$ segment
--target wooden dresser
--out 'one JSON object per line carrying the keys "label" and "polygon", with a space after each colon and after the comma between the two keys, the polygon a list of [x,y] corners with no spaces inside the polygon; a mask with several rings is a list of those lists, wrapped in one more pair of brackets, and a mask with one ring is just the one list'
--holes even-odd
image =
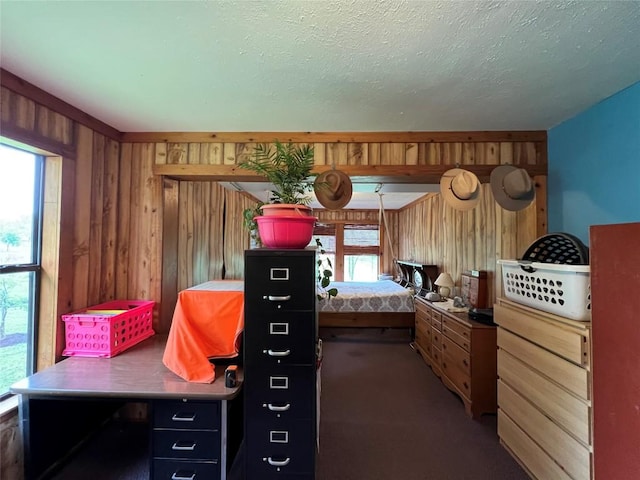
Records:
{"label": "wooden dresser", "polygon": [[448,388],[460,396],[464,404],[466,413],[475,419],[484,413],[494,413],[496,409],[496,327],[469,320],[467,313],[451,313],[437,307],[423,298],[415,297],[416,310],[415,347],[425,361]]}
{"label": "wooden dresser", "polygon": [[499,298],[494,308],[494,320],[498,325],[498,432],[501,442],[528,472],[534,478],[542,480],[550,479],[587,480],[592,478],[592,431],[590,322],[578,322]]}

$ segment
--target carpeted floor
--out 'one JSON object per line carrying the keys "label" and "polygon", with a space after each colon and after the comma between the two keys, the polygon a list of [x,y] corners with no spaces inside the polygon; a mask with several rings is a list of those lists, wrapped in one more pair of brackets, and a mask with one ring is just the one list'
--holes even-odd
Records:
{"label": "carpeted floor", "polygon": [[374,329],[334,329],[321,331],[323,346],[320,451],[318,459],[317,480],[442,480],[525,479],[529,478],[498,442],[495,415],[483,415],[479,421],[469,419],[459,398],[444,387],[409,344],[411,340],[408,330]]}
{"label": "carpeted floor", "polygon": [[[411,340],[408,329],[327,329],[321,331],[323,346],[320,440],[316,480],[524,480],[529,478],[498,442],[495,415],[486,415],[475,421],[468,417],[459,398],[444,387],[409,344]],[[123,424],[114,423],[80,451],[75,459],[53,478],[59,480],[140,480],[148,478],[148,430],[145,424]]]}

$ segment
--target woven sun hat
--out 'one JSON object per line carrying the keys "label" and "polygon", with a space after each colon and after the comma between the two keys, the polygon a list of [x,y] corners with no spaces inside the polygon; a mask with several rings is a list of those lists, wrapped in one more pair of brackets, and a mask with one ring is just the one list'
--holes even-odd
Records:
{"label": "woven sun hat", "polygon": [[455,209],[460,210],[468,210],[473,208],[478,204],[480,197],[480,182],[475,174],[464,169],[454,168],[444,173],[440,181],[440,191],[446,203]]}
{"label": "woven sun hat", "polygon": [[534,185],[528,173],[525,169],[516,167],[511,165],[502,165],[495,168],[491,173],[490,182],[493,195],[498,204],[503,208],[510,211],[516,211],[521,210],[528,206],[534,198],[535,194]]}
{"label": "woven sun hat", "polygon": [[324,172],[316,177],[314,184],[314,192],[319,203],[327,209],[332,210],[336,210],[342,208],[348,204],[352,196],[352,183],[348,175],[341,171],[335,169]]}

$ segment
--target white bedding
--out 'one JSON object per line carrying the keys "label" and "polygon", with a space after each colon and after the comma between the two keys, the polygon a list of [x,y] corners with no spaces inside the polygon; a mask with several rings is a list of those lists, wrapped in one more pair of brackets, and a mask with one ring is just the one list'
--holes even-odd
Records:
{"label": "white bedding", "polygon": [[414,312],[413,290],[403,287],[391,280],[383,280],[375,282],[331,282],[329,288],[334,287],[338,289],[338,295],[328,300],[324,299],[318,302],[319,311],[324,312]]}

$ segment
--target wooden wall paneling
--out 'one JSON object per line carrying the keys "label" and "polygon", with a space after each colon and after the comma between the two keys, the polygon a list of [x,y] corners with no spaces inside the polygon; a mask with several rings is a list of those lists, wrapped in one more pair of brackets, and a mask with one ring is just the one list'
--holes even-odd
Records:
{"label": "wooden wall paneling", "polygon": [[236,165],[236,150],[235,143],[223,143],[223,165]]}
{"label": "wooden wall paneling", "polygon": [[187,146],[187,154],[186,156],[188,164],[201,164],[201,143],[188,143]]}
{"label": "wooden wall paneling", "polygon": [[13,92],[4,87],[0,87],[0,118],[4,123],[8,123],[12,120],[10,107],[12,100]]}
{"label": "wooden wall paneling", "polygon": [[102,208],[102,235],[101,244],[102,254],[100,259],[101,263],[100,301],[103,302],[115,299],[115,287],[116,281],[115,276],[117,247],[118,199],[119,164],[120,146],[118,142],[105,138],[104,173]]}
{"label": "wooden wall paneling", "polygon": [[314,151],[314,164],[321,165],[326,165],[326,143],[313,143]]}
{"label": "wooden wall paneling", "polygon": [[101,260],[102,256],[103,202],[103,188],[105,164],[105,140],[104,136],[97,134],[93,134],[93,145],[91,159],[92,167],[90,199],[89,263],[88,288],[88,297],[89,305],[93,305],[101,303],[101,294],[100,289],[102,281]]}
{"label": "wooden wall paneling", "polygon": [[[17,126],[30,131],[37,131],[35,127],[36,123],[36,114],[35,116],[36,107],[35,102],[19,95],[13,97],[13,101],[15,106],[15,123]],[[43,133],[43,137],[47,135]]]}
{"label": "wooden wall paneling", "polygon": [[333,143],[328,145],[327,144],[326,155],[326,164],[336,168],[340,165],[348,165],[348,144],[344,143]]}
{"label": "wooden wall paneling", "polygon": [[210,219],[209,210],[211,203],[209,196],[210,184],[207,182],[193,182],[192,189],[192,208],[190,213],[193,219],[192,228],[190,232],[192,236],[193,248],[193,255],[189,260],[191,263],[192,277],[191,281],[193,285],[201,283],[209,279],[209,255],[210,251],[209,232],[209,225]]}
{"label": "wooden wall paneling", "polygon": [[155,156],[155,144],[149,144],[149,152],[145,164],[145,183],[148,187],[146,208],[148,208],[147,213],[150,217],[150,226],[148,242],[148,248],[150,252],[149,264],[148,285],[147,295],[141,298],[148,300],[153,300],[157,302],[154,308],[154,318],[153,323],[154,327],[160,331],[164,331],[164,327],[161,323],[160,312],[160,307],[162,303],[162,292],[163,280],[162,276],[163,268],[163,240],[162,233],[164,229],[163,196],[163,179],[153,175],[153,160]]}
{"label": "wooden wall paneling", "polygon": [[178,198],[179,182],[171,179],[163,179],[162,232],[162,271],[161,275],[162,280],[158,322],[157,323],[157,333],[168,333],[170,328],[173,314],[177,300],[178,292],[178,238],[179,234],[178,215]]}
{"label": "wooden wall paneling", "polygon": [[237,143],[236,148],[235,157],[238,164],[248,159],[254,152],[256,144],[254,143]]}
{"label": "wooden wall paneling", "polygon": [[536,222],[536,238],[539,238],[547,233],[548,226],[547,215],[548,211],[547,204],[547,176],[535,176],[533,180],[535,187],[535,194]]}
{"label": "wooden wall paneling", "polygon": [[72,306],[73,310],[84,308],[90,305],[89,288],[90,253],[91,211],[91,205],[93,169],[93,132],[86,127],[79,125],[77,135],[77,152],[75,182],[75,187],[73,253],[73,282],[74,288]]}
{"label": "wooden wall paneling", "polygon": [[406,165],[418,165],[418,143],[405,143],[405,154],[404,156]]}
{"label": "wooden wall paneling", "polygon": [[178,213],[178,223],[179,227],[178,242],[178,290],[182,290],[190,286],[189,282],[190,272],[190,262],[186,261],[191,257],[192,247],[191,243],[189,219],[188,215],[190,204],[190,191],[192,188],[192,182],[179,182]]}
{"label": "wooden wall paneling", "polygon": [[[217,204],[216,221],[212,223],[212,248],[215,248],[216,256],[216,262],[215,266],[219,276],[214,278],[235,279],[244,279],[244,250],[250,247],[249,232],[243,227],[243,210],[253,206],[254,202],[237,192],[232,191],[219,187],[216,193],[219,199]],[[221,217],[224,212],[224,219]]]}
{"label": "wooden wall paneling", "polygon": [[368,149],[366,144],[358,143],[349,143],[347,146],[347,163],[350,165],[368,165]]}
{"label": "wooden wall paneling", "polygon": [[24,475],[23,467],[24,457],[22,442],[21,425],[20,419],[16,408],[0,415],[0,478],[13,479],[21,479]]}
{"label": "wooden wall paneling", "polygon": [[43,200],[42,264],[40,304],[40,320],[38,327],[37,340],[38,344],[36,364],[36,369],[40,370],[54,364],[62,350],[56,353],[56,347],[60,345],[58,338],[58,303],[57,290],[59,274],[59,267],[58,254],[60,247],[60,210],[62,179],[62,159],[58,157],[48,157],[46,161],[45,176],[45,196]]}
{"label": "wooden wall paneling", "polygon": [[367,155],[369,165],[381,165],[381,144],[376,142],[366,144],[368,152]]}
{"label": "wooden wall paneling", "polygon": [[[115,294],[118,299],[129,299],[129,294],[131,248],[130,237],[130,232],[132,228],[131,219],[131,206],[132,174],[134,158],[134,154],[139,155],[139,146],[129,143],[123,143],[120,147],[120,157],[118,179],[117,222],[117,229],[116,233],[117,247],[115,279]],[[156,157],[164,155],[164,149],[160,152],[156,152]]]}
{"label": "wooden wall paneling", "polygon": [[176,165],[189,163],[188,160],[188,143],[168,143],[166,146],[166,164]]}

